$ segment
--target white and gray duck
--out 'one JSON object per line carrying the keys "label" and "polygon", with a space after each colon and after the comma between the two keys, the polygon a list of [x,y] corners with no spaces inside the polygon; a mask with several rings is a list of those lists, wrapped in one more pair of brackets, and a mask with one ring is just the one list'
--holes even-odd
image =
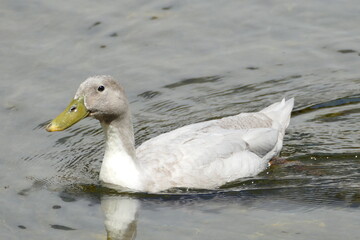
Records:
{"label": "white and gray duck", "polygon": [[244,113],[228,117],[188,125],[158,136],[146,141],[136,148],[129,104],[122,86],[112,76],[95,76],[89,78],[81,84],[69,106],[46,127],[47,131],[62,131],[88,116],[99,120],[106,137],[105,152],[100,172],[100,181],[110,186],[126,188],[134,191],[157,192],[172,188],[182,187],[187,188],[213,189],[240,178],[255,176],[267,168],[270,160],[274,157],[278,156],[282,147],[285,130],[289,124],[290,116],[294,103],[294,98],[275,103],[258,112]]}

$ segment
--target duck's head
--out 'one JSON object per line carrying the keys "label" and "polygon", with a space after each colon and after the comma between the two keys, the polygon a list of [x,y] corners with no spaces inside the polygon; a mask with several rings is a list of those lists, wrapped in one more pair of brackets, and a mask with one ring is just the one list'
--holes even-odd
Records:
{"label": "duck's head", "polygon": [[87,79],[79,86],[74,98],[70,103],[66,109],[47,125],[46,130],[51,132],[54,131],[62,131],[73,125],[85,117],[90,116],[102,121],[110,121],[116,118],[120,117],[128,111],[128,102],[123,89],[120,84],[116,82],[112,76],[95,76]]}

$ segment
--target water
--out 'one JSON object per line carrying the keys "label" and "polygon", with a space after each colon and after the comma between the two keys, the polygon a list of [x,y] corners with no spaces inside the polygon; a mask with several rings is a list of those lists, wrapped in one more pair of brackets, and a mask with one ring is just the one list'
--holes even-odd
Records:
{"label": "water", "polygon": [[[0,239],[106,239],[107,234],[112,239],[339,239],[356,239],[359,234],[360,177],[359,124],[360,105],[359,85],[360,81],[359,16],[360,5],[355,1],[195,1],[110,1],[104,2],[72,1],[50,2],[41,0],[29,2],[2,0],[0,12],[1,103],[0,168]],[[97,179],[103,152],[103,135],[96,120],[85,120],[65,132],[49,134],[42,127],[68,104],[80,83],[87,77],[96,74],[109,74],[114,76],[125,86],[132,107],[137,144],[157,135],[187,124],[232,115],[239,112],[256,111],[284,97],[295,97],[296,104],[281,154],[291,162],[285,165],[272,167],[255,178],[243,179],[229,184],[218,190],[193,190],[181,189],[161,195],[117,193],[99,186]]]}

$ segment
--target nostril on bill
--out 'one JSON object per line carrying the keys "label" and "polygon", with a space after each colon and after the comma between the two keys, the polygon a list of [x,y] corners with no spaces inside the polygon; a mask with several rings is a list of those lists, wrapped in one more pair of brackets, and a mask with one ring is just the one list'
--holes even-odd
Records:
{"label": "nostril on bill", "polygon": [[76,112],[77,109],[76,106],[72,106],[69,110],[69,112]]}

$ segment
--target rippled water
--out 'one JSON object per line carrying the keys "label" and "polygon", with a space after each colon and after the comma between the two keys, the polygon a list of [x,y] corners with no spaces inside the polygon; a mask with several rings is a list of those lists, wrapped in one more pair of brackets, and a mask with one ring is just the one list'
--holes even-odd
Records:
{"label": "rippled water", "polygon": [[[107,239],[206,239],[355,239],[359,236],[360,174],[359,160],[360,70],[360,31],[358,27],[360,6],[356,1],[198,1],[159,1],[145,2],[119,1],[97,2],[73,1],[51,2],[39,0],[30,2],[4,0],[2,4],[0,28],[1,88],[0,120],[2,124],[0,139],[0,216],[0,239]],[[96,120],[85,120],[64,132],[51,134],[44,131],[44,125],[67,105],[78,86],[87,76],[96,74],[109,74],[115,76],[126,88],[133,112],[137,145],[157,135],[191,123],[232,115],[239,112],[256,111],[284,97],[295,97],[296,102],[281,154],[289,161],[285,164],[274,166],[254,178],[242,179],[215,190],[178,189],[162,194],[118,193],[100,186],[97,179],[103,152],[103,134]]]}

